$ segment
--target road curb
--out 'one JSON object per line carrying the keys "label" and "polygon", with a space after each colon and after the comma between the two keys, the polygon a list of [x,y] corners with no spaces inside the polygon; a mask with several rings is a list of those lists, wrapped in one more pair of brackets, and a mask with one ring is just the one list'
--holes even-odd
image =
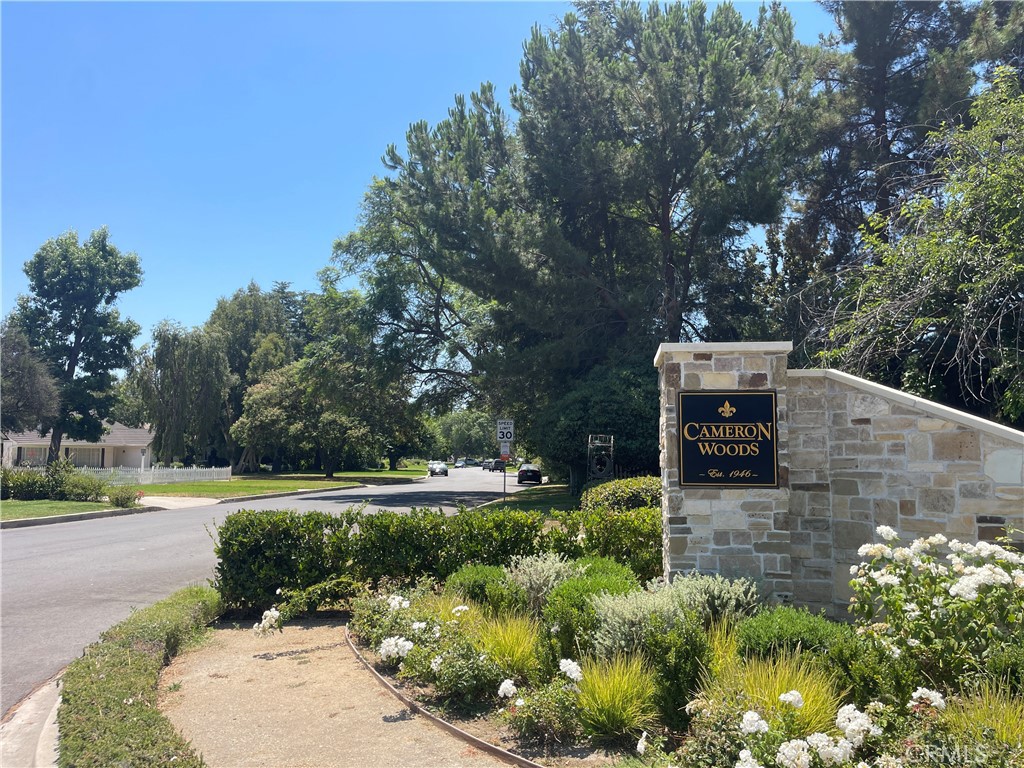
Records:
{"label": "road curb", "polygon": [[58,764],[58,739],[57,714],[61,701],[59,686],[65,670],[63,669],[13,706],[5,715],[0,726],[0,763],[6,768],[50,768]]}

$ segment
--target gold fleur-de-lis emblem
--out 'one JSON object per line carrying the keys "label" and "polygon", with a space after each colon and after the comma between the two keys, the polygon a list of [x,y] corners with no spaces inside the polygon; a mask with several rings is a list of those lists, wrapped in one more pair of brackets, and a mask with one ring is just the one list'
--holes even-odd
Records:
{"label": "gold fleur-de-lis emblem", "polygon": [[730,418],[732,416],[736,413],[736,408],[732,407],[727,399],[723,406],[718,409],[719,413],[726,418]]}

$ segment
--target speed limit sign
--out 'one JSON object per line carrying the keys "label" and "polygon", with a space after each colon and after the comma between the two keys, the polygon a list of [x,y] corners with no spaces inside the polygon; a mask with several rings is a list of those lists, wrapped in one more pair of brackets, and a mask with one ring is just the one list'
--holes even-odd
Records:
{"label": "speed limit sign", "polygon": [[497,441],[499,444],[504,443],[511,443],[514,438],[514,420],[497,420]]}

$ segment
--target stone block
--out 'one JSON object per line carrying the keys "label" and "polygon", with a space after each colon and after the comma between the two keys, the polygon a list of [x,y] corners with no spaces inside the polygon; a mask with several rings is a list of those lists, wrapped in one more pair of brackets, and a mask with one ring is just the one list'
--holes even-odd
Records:
{"label": "stone block", "polygon": [[937,433],[933,436],[932,447],[932,460],[947,461],[980,461],[981,457],[980,441],[977,432],[962,430]]}
{"label": "stone block", "polygon": [[941,489],[921,489],[918,493],[918,513],[933,516],[947,516],[952,515],[956,507],[956,496],[952,491]]}
{"label": "stone block", "polygon": [[873,541],[874,531],[873,526],[866,522],[842,521],[835,521],[833,527],[835,545],[841,549],[852,550],[857,550],[862,544]]}
{"label": "stone block", "polygon": [[1017,485],[1024,485],[1024,451],[1018,448],[998,449],[987,452],[984,464],[984,474],[998,484]]}
{"label": "stone block", "polygon": [[768,378],[766,373],[757,372],[753,373],[747,372],[743,372],[739,374],[738,383],[740,389],[762,389],[767,387],[768,383]]}
{"label": "stone block", "polygon": [[702,375],[702,388],[707,389],[738,389],[738,378],[737,373],[714,372],[714,373],[709,372]]}
{"label": "stone block", "polygon": [[854,496],[858,495],[860,491],[858,481],[847,478],[834,478],[831,484],[832,492],[837,495],[844,496]]}

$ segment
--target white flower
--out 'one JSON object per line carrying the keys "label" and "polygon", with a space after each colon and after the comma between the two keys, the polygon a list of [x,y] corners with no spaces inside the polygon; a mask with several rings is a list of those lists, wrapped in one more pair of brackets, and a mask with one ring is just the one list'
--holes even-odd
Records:
{"label": "white flower", "polygon": [[840,765],[851,759],[853,755],[853,746],[851,742],[845,739],[834,740],[831,736],[821,733],[815,733],[806,737],[806,741],[811,749],[815,750],[823,763],[827,766]]}
{"label": "white flower", "polygon": [[505,679],[501,684],[498,690],[498,696],[501,698],[512,698],[519,692],[512,679]]}
{"label": "white flower", "polygon": [[869,575],[873,577],[876,583],[880,586],[897,586],[900,584],[900,580],[897,575],[887,571],[872,571]]}
{"label": "white flower", "polygon": [[465,605],[459,605],[452,609],[452,614],[455,616],[459,616],[464,612],[469,610],[469,607]]}
{"label": "white flower", "polygon": [[800,709],[803,706],[804,702],[802,695],[796,690],[792,690],[779,696],[779,700],[784,703],[789,704],[796,709]]}
{"label": "white flower", "polygon": [[739,759],[733,768],[764,768],[753,756],[749,749],[744,749],[740,752]]}
{"label": "white flower", "polygon": [[550,633],[553,634],[557,634],[560,630],[560,628],[558,624],[552,624],[550,628]]}
{"label": "white flower", "polygon": [[403,637],[397,636],[391,636],[383,640],[378,652],[382,659],[386,660],[397,659],[404,659],[414,646],[413,642]]}
{"label": "white flower", "polygon": [[583,677],[582,671],[580,665],[575,661],[568,659],[561,659],[559,665],[560,671],[564,674],[571,680],[575,682],[581,681]]}
{"label": "white flower", "polygon": [[642,755],[645,753],[647,744],[647,737],[648,735],[646,731],[643,731],[642,735],[638,741],[636,748],[637,752]]}
{"label": "white flower", "polygon": [[933,707],[939,710],[944,710],[946,706],[943,695],[936,691],[921,687],[914,691],[907,708],[912,708],[918,705],[922,704]]}
{"label": "white flower", "polygon": [[515,702],[515,706],[519,707],[524,706],[525,702],[523,698],[517,698]]}
{"label": "white flower", "polygon": [[854,704],[848,704],[838,710],[836,721],[836,726],[843,732],[845,737],[853,746],[859,747],[867,736],[877,736],[882,733],[881,729],[875,725],[869,715],[858,710]]}
{"label": "white flower", "polygon": [[279,627],[280,612],[273,607],[264,612],[261,622],[254,624],[253,629],[254,633],[261,636],[269,633],[274,629]]}
{"label": "white flower", "polygon": [[805,740],[799,739],[795,739],[790,741],[782,743],[779,747],[776,757],[776,761],[780,768],[810,768],[812,759],[808,744]]}
{"label": "white flower", "polygon": [[876,529],[876,534],[883,539],[889,542],[896,541],[899,537],[899,535],[892,527],[884,525],[879,525]]}
{"label": "white flower", "polygon": [[880,543],[873,544],[863,544],[858,550],[858,555],[863,558],[864,557],[889,559],[892,555],[892,551],[890,547]]}
{"label": "white flower", "polygon": [[349,530],[348,536],[351,538],[359,535],[360,531],[360,527],[357,522],[353,523]]}
{"label": "white flower", "polygon": [[408,608],[410,604],[409,600],[404,598],[401,595],[396,594],[389,596],[388,601],[389,607],[391,611]]}
{"label": "white flower", "polygon": [[762,733],[768,732],[769,728],[769,724],[755,711],[746,711],[743,716],[740,726],[741,732],[745,734]]}
{"label": "white flower", "polygon": [[426,622],[419,621],[412,623],[411,627],[413,631],[418,631],[423,630],[426,626]]}
{"label": "white flower", "polygon": [[439,655],[434,657],[431,661],[430,666],[432,671],[436,674],[438,673],[441,667],[442,663],[442,656]]}

